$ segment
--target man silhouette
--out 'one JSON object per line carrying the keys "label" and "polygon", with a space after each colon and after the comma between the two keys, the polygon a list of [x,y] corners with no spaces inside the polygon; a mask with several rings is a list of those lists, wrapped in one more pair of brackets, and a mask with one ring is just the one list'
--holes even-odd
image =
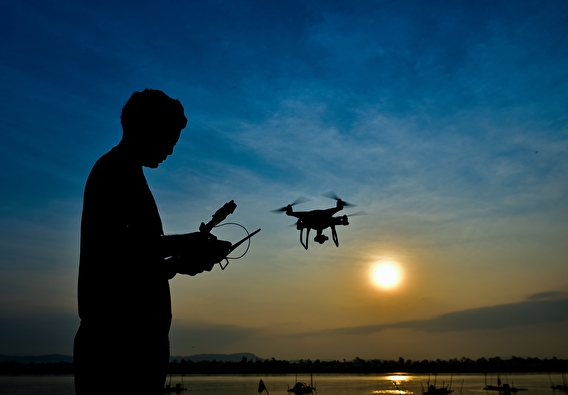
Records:
{"label": "man silhouette", "polygon": [[86,182],[81,225],[81,244],[78,287],[78,305],[81,322],[74,343],[75,390],[78,395],[93,394],[116,394],[128,391],[149,395],[162,393],[169,361],[169,330],[172,319],[169,280],[179,273],[194,275],[209,270],[224,258],[231,243],[213,238],[199,232],[180,235],[164,235],[157,207],[144,175],[143,167],[156,168],[171,154],[187,122],[182,104],[161,91],[147,89],[142,92],[135,92],[122,109],[121,120],[123,134],[120,142],[96,162]]}

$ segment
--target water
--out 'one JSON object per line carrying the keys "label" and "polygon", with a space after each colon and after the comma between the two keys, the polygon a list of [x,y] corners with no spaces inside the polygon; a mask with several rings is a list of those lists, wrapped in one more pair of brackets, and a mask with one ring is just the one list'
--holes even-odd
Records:
{"label": "water", "polygon": [[[426,382],[434,383],[434,376],[402,374],[356,375],[317,375],[313,377],[317,395],[422,395],[422,386],[426,387]],[[188,390],[183,392],[184,395],[257,395],[259,380],[262,379],[271,395],[290,395],[287,391],[288,386],[292,387],[296,381],[296,375],[210,375],[183,376],[183,384]],[[0,395],[74,395],[73,375],[56,375],[54,376],[0,376]],[[550,388],[551,380],[555,384],[562,384],[562,376],[558,375],[539,374],[501,374],[501,382],[528,389],[517,394],[522,395],[567,395],[560,391],[554,391]],[[458,375],[437,375],[435,384],[439,387],[450,384],[454,395],[498,395],[500,393],[482,390],[486,378],[488,384],[496,385],[496,376],[485,376],[481,374],[462,374]],[[125,393],[136,395],[135,385],[143,386],[143,381],[138,382],[125,377]],[[297,380],[310,383],[310,375],[298,375]],[[181,382],[181,377],[173,375],[171,379],[172,387]]]}

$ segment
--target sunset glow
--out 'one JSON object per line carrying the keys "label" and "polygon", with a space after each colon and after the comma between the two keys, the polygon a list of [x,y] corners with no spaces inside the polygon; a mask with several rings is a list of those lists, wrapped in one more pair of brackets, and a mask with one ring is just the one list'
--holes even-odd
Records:
{"label": "sunset glow", "polygon": [[[262,230],[231,253],[224,271],[219,265],[195,276],[180,273],[168,280],[173,316],[169,338],[171,357],[251,352],[261,360],[320,361],[382,360],[426,361],[501,357],[568,358],[568,171],[568,45],[568,1],[333,1],[212,1],[124,2],[54,1],[2,1],[1,118],[0,147],[4,164],[0,170],[0,356],[73,355],[73,341],[80,323],[77,306],[82,210],[86,181],[95,163],[122,140],[121,111],[130,96],[147,88],[159,90],[182,104],[188,122],[172,154],[159,167],[136,170],[148,183],[165,236],[196,233],[231,199],[237,208],[211,231],[211,236],[234,244],[258,228]],[[164,275],[163,264],[113,268],[107,275],[120,284]],[[376,375],[379,384],[366,392],[399,395],[427,381],[424,376],[407,380]],[[317,229],[300,226],[292,213],[328,210],[320,238]],[[141,308],[141,299],[167,288],[165,277],[160,289],[115,302],[123,309]],[[135,257],[147,258],[153,242],[128,242]],[[113,221],[124,218],[117,205]],[[188,243],[187,254],[198,256]],[[139,210],[134,200],[128,210]]]}

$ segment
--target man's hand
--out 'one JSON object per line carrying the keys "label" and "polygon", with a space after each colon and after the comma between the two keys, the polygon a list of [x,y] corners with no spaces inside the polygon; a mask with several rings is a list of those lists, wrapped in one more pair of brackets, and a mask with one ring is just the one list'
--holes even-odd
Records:
{"label": "man's hand", "polygon": [[197,236],[194,232],[191,238],[191,246],[188,245],[184,252],[178,256],[176,264],[176,271],[181,274],[185,274],[193,276],[206,271],[211,271],[214,265],[225,259],[232,244],[227,241],[217,239],[208,235]]}

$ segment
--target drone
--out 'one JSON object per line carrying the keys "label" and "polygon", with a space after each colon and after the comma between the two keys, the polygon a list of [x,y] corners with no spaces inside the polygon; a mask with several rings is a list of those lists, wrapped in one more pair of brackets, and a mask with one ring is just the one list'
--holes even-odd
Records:
{"label": "drone", "polygon": [[[360,212],[349,215],[345,215],[334,217],[333,215],[347,207],[354,207],[355,205],[346,202],[341,199],[333,192],[327,192],[324,196],[336,200],[336,206],[331,208],[306,211],[293,211],[293,206],[306,202],[308,199],[302,197],[284,207],[271,211],[278,214],[284,212],[289,216],[299,218],[295,224],[297,230],[300,230],[300,243],[307,251],[310,230],[316,230],[316,235],[313,240],[320,244],[324,243],[330,238],[323,234],[323,230],[329,227],[331,230],[332,238],[336,246],[339,247],[339,241],[336,229],[336,226],[341,225],[345,226],[349,225],[348,217],[351,216],[366,214],[364,212]],[[305,239],[303,236],[304,229],[307,229]]]}

